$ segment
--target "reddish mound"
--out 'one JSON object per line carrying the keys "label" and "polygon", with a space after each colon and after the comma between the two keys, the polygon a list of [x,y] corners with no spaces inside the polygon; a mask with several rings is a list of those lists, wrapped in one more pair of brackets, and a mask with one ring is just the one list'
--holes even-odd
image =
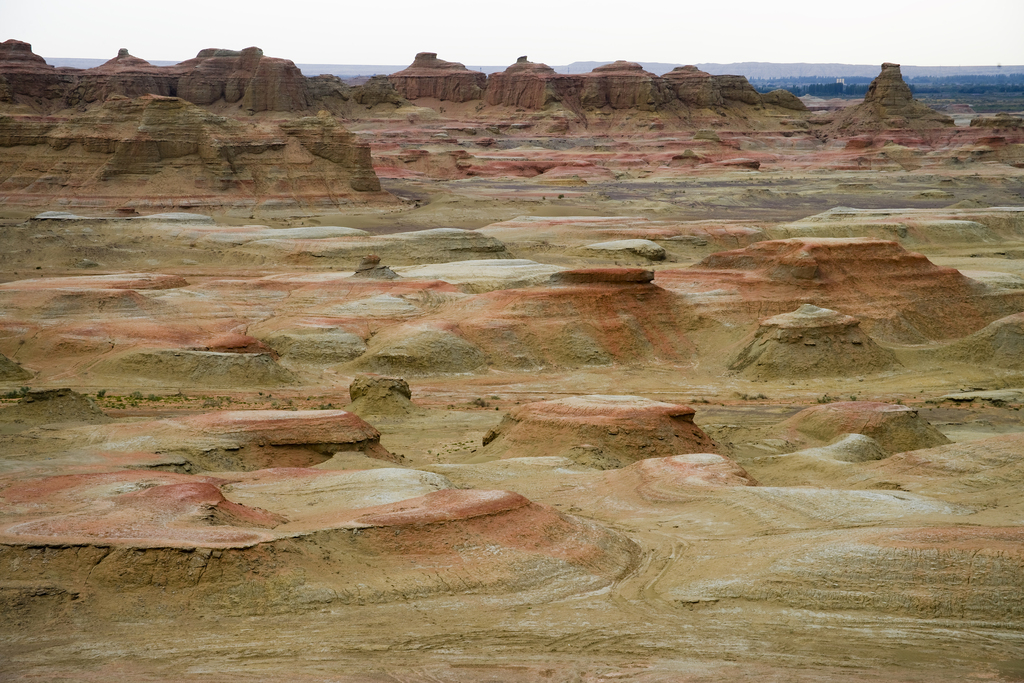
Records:
{"label": "reddish mound", "polygon": [[217,480],[164,473],[156,474],[126,472],[96,475],[74,475],[37,480],[15,485],[5,491],[9,500],[19,500],[53,516],[10,524],[0,532],[10,542],[62,543],[81,543],[127,544],[134,547],[244,547],[273,538],[265,532],[253,531],[254,527],[272,528],[285,521],[281,516],[227,501],[216,484],[225,483]]}
{"label": "reddish mound", "polygon": [[[829,443],[844,434],[856,433],[871,437],[889,454],[928,448],[950,443],[946,437],[928,422],[919,416],[918,411],[903,405],[895,405],[878,402],[839,402],[807,408],[779,425],[779,429],[784,433],[798,433],[817,443]],[[794,440],[800,442],[800,437],[796,436]]]}
{"label": "reddish mound", "polygon": [[[165,610],[170,589],[182,599],[237,613],[263,613],[269,608],[302,609],[310,603],[382,602],[424,595],[482,591],[518,594],[534,590],[533,597],[551,599],[605,587],[636,567],[637,545],[598,525],[567,516],[508,491],[443,490],[371,507],[346,506],[345,474],[303,470],[266,470],[249,478],[271,506],[284,505],[295,518],[289,524],[280,514],[226,500],[220,489],[227,481],[166,473],[128,472],[31,480],[4,487],[4,499],[17,507],[5,509],[0,532],[0,571],[8,581],[36,580],[43,575],[76,592],[83,609],[110,610],[130,599],[132,614]],[[417,474],[401,470],[381,470],[374,480],[379,484]],[[317,509],[327,495],[331,515]]]}
{"label": "reddish mound", "polygon": [[254,410],[250,411],[217,411],[168,421],[180,424],[197,434],[232,437],[246,446],[300,446],[328,455],[338,451],[360,451],[372,457],[398,462],[398,458],[379,445],[380,433],[356,415],[342,410],[305,410],[301,411]]}
{"label": "reddish mound", "polygon": [[686,453],[714,452],[718,446],[693,422],[694,410],[687,406],[670,404],[632,396],[600,396],[594,395],[525,404],[510,411],[498,426],[484,437],[485,455],[507,457],[562,455],[582,463],[603,468],[621,467],[645,458]]}
{"label": "reddish mound", "polygon": [[953,269],[935,266],[924,255],[907,251],[896,242],[868,239],[832,238],[798,238],[760,242],[742,249],[712,254],[691,269],[657,272],[656,282],[663,286],[688,292],[733,289],[734,297],[712,297],[707,303],[720,308],[722,314],[743,320],[792,311],[804,302],[845,312],[862,319],[872,337],[914,342],[963,336],[1020,306],[1019,296],[988,296],[985,287]]}
{"label": "reddish mound", "polygon": [[727,457],[715,454],[697,453],[692,454],[644,459],[620,470],[607,473],[606,478],[612,486],[626,486],[635,489],[637,495],[650,502],[668,502],[684,500],[691,495],[693,487],[753,486],[757,484],[739,464]]}
{"label": "reddish mound", "polygon": [[684,332],[694,325],[674,294],[646,282],[650,271],[639,269],[593,269],[581,271],[568,271],[568,279],[556,286],[494,291],[467,299],[457,309],[445,311],[446,320],[456,321],[461,335],[489,354],[491,366],[513,368],[595,365],[663,360],[690,362],[695,348]]}

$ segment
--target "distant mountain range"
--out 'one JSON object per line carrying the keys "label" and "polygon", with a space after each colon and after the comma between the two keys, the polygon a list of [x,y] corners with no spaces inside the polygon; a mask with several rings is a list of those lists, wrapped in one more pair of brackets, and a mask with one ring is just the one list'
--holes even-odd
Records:
{"label": "distant mountain range", "polygon": [[[729,64],[713,63],[697,63],[697,68],[715,75],[731,74],[744,76],[749,79],[776,80],[791,78],[842,78],[857,77],[874,78],[880,71],[880,65],[861,65],[830,63],[791,63],[742,62]],[[905,79],[922,76],[937,77],[978,75],[1019,74],[1024,73],[1024,65],[964,66],[924,66],[902,65],[901,70]],[[298,64],[299,69],[307,76],[330,74],[345,78],[393,73],[405,69],[407,65]],[[76,58],[47,58],[48,64],[85,69],[101,65],[108,60]],[[556,72],[570,74],[586,73],[597,67],[612,62],[582,61],[564,65],[552,65]],[[648,71],[661,75],[683,64],[652,62],[638,62]],[[467,64],[468,68],[486,73],[503,72],[508,65],[498,66],[472,65]],[[151,60],[152,65],[169,66],[178,62]]]}

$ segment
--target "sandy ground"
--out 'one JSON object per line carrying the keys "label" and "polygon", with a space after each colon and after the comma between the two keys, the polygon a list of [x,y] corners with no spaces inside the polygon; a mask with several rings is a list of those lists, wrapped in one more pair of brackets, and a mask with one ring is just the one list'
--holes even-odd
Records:
{"label": "sandy ground", "polygon": [[[444,475],[459,489],[510,490],[635,543],[633,562],[598,588],[557,594],[500,588],[416,591],[427,575],[404,578],[394,598],[349,600],[288,597],[266,604],[240,591],[232,603],[209,602],[190,588],[159,583],[118,591],[116,580],[105,587],[46,570],[32,580],[19,570],[49,552],[37,540],[17,546],[20,560],[4,563],[0,674],[5,680],[558,681],[1024,681],[1024,554],[1020,472],[1010,460],[982,479],[973,455],[950,454],[960,468],[936,469],[946,450],[913,467],[897,468],[893,454],[883,460],[812,467],[773,458],[821,443],[798,443],[778,426],[802,410],[834,401],[878,401],[912,407],[957,446],[1024,432],[1023,400],[954,402],[941,397],[963,391],[1024,389],[1024,369],[929,361],[931,344],[885,344],[905,365],[898,371],[866,376],[758,381],[723,370],[723,359],[746,331],[715,324],[688,330],[700,362],[660,361],[531,370],[490,368],[463,374],[408,376],[416,411],[401,415],[363,415],[381,434],[380,443],[410,468]],[[521,216],[638,216],[654,221],[717,221],[768,228],[835,208],[939,209],[969,198],[997,206],[1022,206],[1021,176],[1013,171],[949,174],[898,171],[737,173],[682,181],[639,178],[579,187],[549,188],[524,179],[384,180],[384,187],[409,203],[381,213],[271,216],[255,221],[272,227],[347,226],[382,235],[442,227],[477,228]],[[188,281],[187,295],[147,292],[137,302],[148,318],[205,339],[227,331],[252,331],[306,294],[250,284],[259,278],[353,271],[355,262],[298,263],[252,251],[203,246],[110,226],[23,224],[29,213],[3,212],[0,281],[138,272],[180,275]],[[540,443],[507,461],[482,458],[484,436],[516,405],[583,394],[623,394],[694,406],[696,423],[761,486],[677,488],[655,496],[620,472],[575,466]],[[15,408],[22,387],[68,387],[91,395],[116,426],[217,410],[344,408],[357,366],[341,362],[323,367],[285,358],[281,365],[301,375],[295,385],[201,387],[170,377],[142,380],[92,365],[105,348],[45,341],[73,322],[78,330],[97,309],[9,295],[3,313],[2,351],[38,374],[34,379],[10,382],[0,415]],[[88,444],[80,425],[4,422],[0,424],[0,474],[6,487],[32,477],[98,471],[103,445]],[[1024,276],[1019,243],[1007,239],[966,244],[943,242],[911,245],[939,266]],[[575,255],[560,246],[506,243],[511,255],[566,267],[614,265],[616,261]],[[719,246],[666,242],[667,261],[646,264],[656,270],[693,265]],[[441,319],[468,295],[452,285],[415,304]],[[318,467],[334,470],[380,468],[383,463],[350,453]],[[309,319],[344,296],[330,292],[289,316]],[[0,493],[3,524],[33,516]],[[327,581],[330,562],[293,579],[295,586]],[[337,572],[373,572],[376,565],[337,559]],[[1005,542],[963,540],[989,529],[1007,534]],[[218,225],[245,225],[253,221],[215,215]],[[506,572],[467,561],[465,572]],[[940,186],[953,196],[922,198],[920,193]],[[101,310],[116,319],[127,303]],[[401,555],[383,555],[382,562],[405,563]],[[123,329],[142,335],[129,315]],[[919,540],[930,529],[940,540]],[[85,257],[99,265],[75,267]]]}

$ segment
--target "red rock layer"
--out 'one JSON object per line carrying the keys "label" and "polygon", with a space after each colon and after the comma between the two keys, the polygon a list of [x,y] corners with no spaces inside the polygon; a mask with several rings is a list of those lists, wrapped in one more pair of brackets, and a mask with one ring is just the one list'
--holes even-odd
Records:
{"label": "red rock layer", "polygon": [[534,456],[572,455],[573,451],[594,450],[614,466],[621,466],[646,458],[688,453],[713,453],[718,450],[717,444],[693,423],[695,411],[688,406],[665,403],[632,396],[579,396],[518,406],[508,413],[499,425],[484,437],[485,453],[507,458]]}

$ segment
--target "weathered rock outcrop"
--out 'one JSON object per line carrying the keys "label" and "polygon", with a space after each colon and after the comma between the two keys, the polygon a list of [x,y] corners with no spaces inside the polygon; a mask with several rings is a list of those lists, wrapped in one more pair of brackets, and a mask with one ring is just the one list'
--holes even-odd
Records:
{"label": "weathered rock outcrop", "polygon": [[898,64],[884,63],[880,74],[870,84],[864,100],[861,104],[844,109],[829,128],[835,134],[843,134],[891,129],[927,129],[949,127],[955,125],[952,119],[935,111],[915,100],[909,87],[904,81]]}
{"label": "weathered rock outcrop", "polygon": [[880,347],[860,330],[857,318],[805,303],[796,311],[771,317],[764,320],[728,367],[759,379],[791,378],[862,375],[896,368],[900,365],[891,352]]}
{"label": "weathered rock outcrop", "polygon": [[1020,309],[1014,295],[990,295],[984,285],[965,276],[955,269],[938,267],[921,254],[907,251],[894,241],[835,238],[798,238],[760,242],[745,248],[712,254],[690,269],[657,272],[657,284],[670,289],[693,291],[695,283],[706,289],[735,288],[736,298],[721,298],[713,304],[725,315],[761,316],[767,312],[788,313],[804,303],[840,310],[859,318],[874,339],[911,343],[952,338],[972,333],[992,321]]}
{"label": "weathered rock outcrop", "polygon": [[703,108],[718,106],[724,103],[720,87],[715,77],[698,69],[694,66],[689,65],[676,68],[664,75],[663,79],[671,90],[682,103],[688,106]]}
{"label": "weathered rock outcrop", "polygon": [[765,104],[773,105],[785,109],[797,111],[808,111],[807,106],[795,95],[791,92],[783,89],[777,89],[760,95],[761,101]]}
{"label": "weathered rock outcrop", "polygon": [[483,438],[486,454],[503,458],[539,455],[562,455],[583,464],[603,469],[627,466],[641,459],[688,453],[713,453],[719,446],[693,422],[695,411],[688,406],[660,402],[633,396],[590,395],[530,403],[516,407],[492,430]]}
{"label": "weathered rock outcrop", "polygon": [[79,72],[75,76],[77,82],[68,94],[68,104],[87,103],[102,101],[113,95],[136,97],[149,94],[165,96],[173,96],[177,89],[179,74],[170,68],[154,66],[145,60],[130,55],[126,48],[121,48],[117,56],[100,66]]}
{"label": "weathered rock outcrop", "polygon": [[117,206],[130,202],[140,206],[257,205],[273,200],[278,203],[335,205],[349,200],[358,193],[378,193],[381,188],[371,165],[369,150],[327,114],[276,124],[270,121],[253,126],[215,115],[181,99],[148,95],[134,99],[113,97],[97,108],[62,119],[50,118],[0,116],[0,147],[7,147],[0,162],[0,188],[8,204],[44,206],[60,200],[103,206]]}
{"label": "weathered rock outcrop", "polygon": [[181,63],[172,68],[182,73],[175,94],[198,105],[209,105],[222,100],[229,104],[239,102],[243,109],[254,112],[271,110],[280,111],[306,110],[311,104],[305,78],[291,60],[265,57],[261,48],[250,47],[240,51],[217,49],[207,49],[200,51],[196,58]]}
{"label": "weathered rock outcrop", "polygon": [[32,52],[30,44],[9,39],[0,46],[0,101],[32,104],[47,112],[102,101],[113,94],[131,97],[146,95],[178,96],[202,107],[219,103],[234,104],[249,112],[272,111],[304,111],[312,106],[307,80],[291,60],[265,57],[260,48],[252,47],[242,50],[204,49],[194,58],[173,66],[160,67],[133,56],[123,47],[114,59],[92,69],[54,68]]}
{"label": "weathered rock outcrop", "polygon": [[613,63],[596,68],[584,77],[581,99],[583,106],[590,108],[609,107],[613,109],[638,109],[642,111],[654,111],[668,100],[662,80],[653,74],[646,71],[637,63],[619,60]]}
{"label": "weathered rock outcrop", "polygon": [[0,102],[28,103],[34,100],[45,100],[61,97],[63,88],[63,80],[60,73],[53,67],[47,64],[42,57],[33,53],[29,43],[11,39],[0,44]]}
{"label": "weathered rock outcrop", "polygon": [[745,77],[737,75],[718,75],[713,78],[724,100],[729,101],[735,101],[754,106],[762,104],[762,100],[761,96],[746,79]]}
{"label": "weathered rock outcrop", "polygon": [[455,102],[464,102],[482,98],[487,79],[484,73],[467,69],[463,64],[438,59],[436,53],[422,52],[417,54],[413,63],[408,68],[390,75],[389,79],[399,93],[407,99],[430,98]]}
{"label": "weathered rock outcrop", "polygon": [[545,64],[529,62],[525,56],[519,58],[516,63],[508,67],[504,72],[493,74],[488,78],[484,100],[487,104],[509,106],[530,109],[540,109],[553,102],[560,102],[569,109],[578,109],[582,79],[578,76],[571,76],[556,73],[553,69]]}

